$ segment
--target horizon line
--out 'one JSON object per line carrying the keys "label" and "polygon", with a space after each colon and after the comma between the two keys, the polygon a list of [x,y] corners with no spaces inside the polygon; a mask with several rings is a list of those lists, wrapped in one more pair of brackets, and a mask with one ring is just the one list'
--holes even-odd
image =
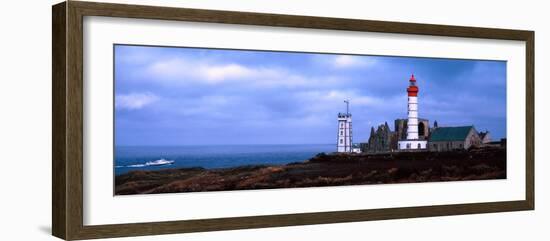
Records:
{"label": "horizon line", "polygon": [[222,144],[216,143],[218,144],[174,144],[160,145],[156,144],[152,145],[141,144],[137,145],[113,145],[116,147],[145,147],[143,146],[152,147],[176,147],[187,146],[191,147],[196,146],[196,147],[201,146],[248,146],[255,145],[259,146],[266,145],[333,145],[337,146],[336,145],[335,143],[308,143],[290,144],[292,143],[287,144],[277,143],[247,144]]}

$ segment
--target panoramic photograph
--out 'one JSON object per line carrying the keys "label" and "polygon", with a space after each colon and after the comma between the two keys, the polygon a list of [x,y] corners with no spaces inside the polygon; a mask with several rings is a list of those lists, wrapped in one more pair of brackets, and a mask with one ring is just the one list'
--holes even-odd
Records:
{"label": "panoramic photograph", "polygon": [[121,195],[318,187],[356,185],[488,180],[506,178],[506,61],[318,53],[157,46],[116,44],[114,48],[114,151],[113,163],[114,195]]}

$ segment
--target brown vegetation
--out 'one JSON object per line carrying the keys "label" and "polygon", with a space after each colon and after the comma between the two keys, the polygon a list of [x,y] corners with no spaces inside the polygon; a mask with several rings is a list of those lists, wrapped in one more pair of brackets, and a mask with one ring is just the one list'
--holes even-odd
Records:
{"label": "brown vegetation", "polygon": [[444,152],[422,152],[378,154],[320,154],[308,161],[283,165],[275,165],[271,166],[261,165],[219,169],[187,168],[155,171],[134,171],[115,177],[115,191],[116,195],[210,191],[304,187],[376,184],[427,182],[472,180],[497,179],[506,179],[506,148],[486,148],[466,151]]}

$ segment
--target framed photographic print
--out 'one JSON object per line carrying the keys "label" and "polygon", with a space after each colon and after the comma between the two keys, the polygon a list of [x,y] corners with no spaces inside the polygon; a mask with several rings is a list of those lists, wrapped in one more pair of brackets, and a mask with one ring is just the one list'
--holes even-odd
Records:
{"label": "framed photographic print", "polygon": [[527,210],[534,210],[534,32],[530,31],[238,12],[70,1],[53,6],[53,219],[53,235],[67,240],[223,230]]}

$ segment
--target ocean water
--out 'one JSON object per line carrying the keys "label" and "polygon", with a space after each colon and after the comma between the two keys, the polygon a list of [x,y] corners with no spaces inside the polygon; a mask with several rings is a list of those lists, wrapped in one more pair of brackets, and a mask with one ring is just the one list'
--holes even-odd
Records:
{"label": "ocean water", "polygon": [[221,145],[203,146],[115,146],[115,161],[114,165],[115,175],[123,174],[135,170],[156,170],[170,168],[195,167],[202,167],[207,169],[233,167],[245,165],[262,164],[287,164],[287,163],[304,161],[311,158],[317,154],[323,152],[327,153],[334,152],[336,148],[334,144],[306,144],[302,145],[229,145],[225,146]]}

